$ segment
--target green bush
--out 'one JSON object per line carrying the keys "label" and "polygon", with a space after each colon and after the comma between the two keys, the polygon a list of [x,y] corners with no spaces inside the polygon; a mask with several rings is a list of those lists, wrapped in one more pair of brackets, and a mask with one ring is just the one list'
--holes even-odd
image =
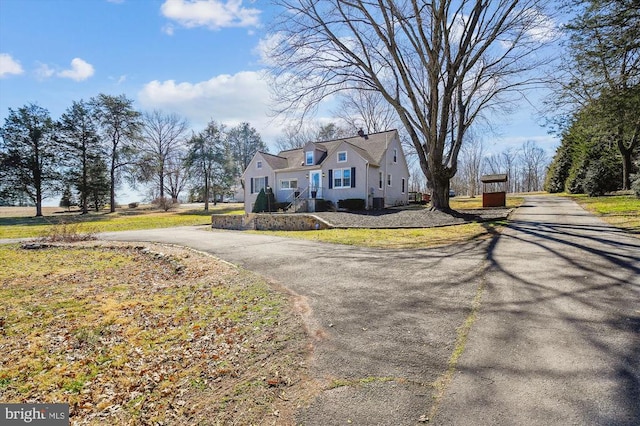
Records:
{"label": "green bush", "polygon": [[636,196],[636,197],[640,198],[640,162],[639,160],[636,164],[636,168],[639,172],[636,174],[632,174],[631,177],[631,188],[634,192]]}
{"label": "green bush", "polygon": [[281,208],[279,203],[276,203],[275,197],[271,188],[267,187],[265,192],[264,188],[260,190],[260,192],[257,197],[252,212],[255,213],[267,212],[272,211],[270,212],[276,211]]}
{"label": "green bush", "polygon": [[616,191],[621,188],[622,176],[621,167],[615,159],[604,155],[603,157],[590,163],[586,171],[583,183],[584,192],[590,196],[601,196],[608,192]]}
{"label": "green bush", "polygon": [[355,211],[364,210],[366,205],[364,199],[356,198],[352,198],[348,199],[338,200],[338,208],[345,209],[351,211]]}

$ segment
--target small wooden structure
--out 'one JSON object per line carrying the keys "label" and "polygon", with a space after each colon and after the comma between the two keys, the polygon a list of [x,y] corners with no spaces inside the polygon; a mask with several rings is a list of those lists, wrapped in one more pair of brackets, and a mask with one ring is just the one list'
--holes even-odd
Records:
{"label": "small wooden structure", "polygon": [[494,174],[492,175],[485,175],[480,178],[483,185],[483,207],[506,207],[507,174]]}

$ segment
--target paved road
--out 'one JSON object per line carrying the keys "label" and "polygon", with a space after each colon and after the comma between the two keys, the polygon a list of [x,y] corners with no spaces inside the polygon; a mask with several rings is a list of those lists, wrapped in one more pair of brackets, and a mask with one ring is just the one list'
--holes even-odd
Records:
{"label": "paved road", "polygon": [[640,240],[608,227],[569,200],[555,197],[527,198],[525,205],[518,210],[510,227],[489,250],[488,257],[491,263],[481,311],[468,340],[467,348],[458,365],[458,371],[441,404],[435,424],[443,425],[640,425]]}
{"label": "paved road", "polygon": [[380,251],[233,232],[184,228],[104,234],[105,239],[165,242],[193,247],[262,274],[296,292],[309,306],[306,316],[315,343],[314,369],[329,384],[333,379],[361,381],[362,385],[337,387],[323,392],[318,399],[300,413],[299,422],[309,425],[415,425],[420,417],[429,413],[435,396],[431,384],[445,371],[456,337],[456,329],[469,314],[471,302],[485,279],[482,307],[455,375],[430,424],[455,425],[625,425],[640,424],[640,241],[607,226],[570,201],[554,197],[530,197],[518,211],[509,230],[492,242],[479,242],[430,250]]}
{"label": "paved road", "polygon": [[[184,245],[210,253],[220,258],[261,274],[298,294],[309,310],[304,313],[314,344],[314,372],[328,388],[311,405],[300,412],[298,423],[309,425],[344,425],[349,421],[356,425],[414,425],[420,417],[428,414],[433,400],[432,384],[445,371],[456,337],[456,328],[464,322],[481,281],[488,241],[484,241],[434,250],[384,251],[250,234],[233,231],[210,231],[187,227],[168,230],[137,231],[105,234],[101,238],[132,241],[153,241]],[[330,386],[336,382],[352,382],[355,386]]]}

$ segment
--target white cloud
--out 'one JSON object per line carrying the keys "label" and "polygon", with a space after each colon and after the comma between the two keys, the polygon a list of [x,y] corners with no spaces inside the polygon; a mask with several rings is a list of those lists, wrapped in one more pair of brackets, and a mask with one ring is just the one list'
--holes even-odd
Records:
{"label": "white cloud", "polygon": [[259,23],[260,10],[253,8],[246,8],[242,6],[242,0],[165,0],[161,7],[161,12],[165,17],[178,22],[181,25],[187,28],[204,27],[214,30],[227,27],[248,27],[257,26]]}
{"label": "white cloud", "polygon": [[54,75],[55,74],[55,70],[50,67],[46,64],[40,63],[36,69],[35,72],[37,78],[41,80],[46,79]]}
{"label": "white cloud", "polygon": [[8,75],[18,75],[24,73],[21,64],[10,55],[5,53],[0,53],[0,78],[4,77]]}
{"label": "white cloud", "polygon": [[166,24],[162,29],[163,32],[168,35],[171,36],[174,34],[174,26],[170,24]]}
{"label": "white cloud", "polygon": [[526,33],[532,40],[544,43],[551,42],[559,36],[558,26],[552,17],[543,14],[538,11],[531,9],[529,9],[522,13],[529,18],[531,23]]}
{"label": "white cloud", "polygon": [[219,75],[205,81],[193,83],[187,82],[177,82],[173,80],[160,81],[156,80],[147,83],[138,94],[138,100],[145,109],[159,109],[179,114],[187,118],[194,129],[204,128],[211,119],[232,126],[242,122],[248,122],[257,129],[265,141],[269,141],[280,135],[281,129],[274,126],[269,115],[270,94],[267,82],[262,77],[262,72],[244,71],[231,75]]}
{"label": "white cloud", "polygon": [[64,70],[57,73],[57,76],[64,78],[68,78],[72,79],[76,81],[82,81],[87,79],[94,74],[94,69],[92,65],[83,60],[79,58],[74,58],[71,62],[71,69]]}

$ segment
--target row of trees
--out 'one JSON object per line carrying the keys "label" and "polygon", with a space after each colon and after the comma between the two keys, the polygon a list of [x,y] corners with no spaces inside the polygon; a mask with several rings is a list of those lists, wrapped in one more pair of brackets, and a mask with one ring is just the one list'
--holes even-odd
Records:
{"label": "row of trees", "polygon": [[206,210],[210,198],[215,199],[230,190],[256,151],[267,149],[256,129],[245,123],[229,128],[212,120],[203,131],[196,133],[190,129],[186,120],[177,115],[155,111],[143,113],[135,109],[132,101],[123,95],[115,96],[101,94],[87,101],[75,101],[58,120],[53,120],[47,110],[32,103],[16,110],[9,109],[9,114],[0,130],[0,203],[11,204],[27,201],[36,205],[36,216],[42,215],[42,199],[63,192],[66,199],[75,198],[85,214],[91,207],[97,210],[109,203],[112,213],[116,207],[116,191],[124,179],[135,189],[143,185],[149,198],[176,202],[183,191],[189,189],[191,197],[204,200]]}
{"label": "row of trees", "polygon": [[482,193],[481,176],[487,174],[507,174],[507,191],[512,193],[519,192],[530,192],[543,190],[545,174],[549,163],[549,158],[545,151],[534,142],[529,140],[516,149],[508,148],[497,154],[487,154],[481,140],[471,140],[461,150],[459,169],[458,173],[452,180],[451,186],[455,189],[456,193],[474,196]]}
{"label": "row of trees", "polygon": [[577,13],[566,29],[568,37],[565,60],[554,107],[565,107],[568,113],[560,119],[559,128],[561,142],[547,175],[546,187],[551,192],[569,191],[596,195],[619,189],[630,189],[636,162],[640,159],[640,3],[636,0],[592,0],[571,3]]}

